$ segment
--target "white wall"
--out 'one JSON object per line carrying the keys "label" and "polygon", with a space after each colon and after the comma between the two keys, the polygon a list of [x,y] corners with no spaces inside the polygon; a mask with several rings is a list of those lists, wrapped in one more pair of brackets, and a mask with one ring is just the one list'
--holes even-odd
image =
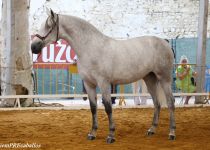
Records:
{"label": "white wall", "polygon": [[[144,35],[156,35],[165,38],[173,38],[178,35],[181,35],[181,37],[197,37],[198,14],[199,0],[46,0],[30,0],[30,28],[31,34],[35,33],[39,28],[41,24],[47,16],[45,10],[46,7],[51,8],[56,12],[66,14],[77,16],[82,18],[88,21],[98,28],[103,33],[112,37],[121,38],[134,37]],[[210,37],[210,18],[209,16],[208,31],[208,37]],[[1,8],[0,6],[0,19],[1,17]],[[3,2],[0,0],[0,4]],[[210,5],[209,7],[209,13],[210,11]]]}
{"label": "white wall", "polygon": [[[47,0],[49,1],[41,0],[31,0],[30,20],[31,26],[31,33],[35,33],[37,29],[39,29],[41,22],[46,18],[45,7],[52,8],[55,12],[77,16],[82,18],[90,22],[106,35],[117,38],[121,38],[134,37],[144,35],[154,35],[159,36],[165,38],[173,38],[178,35],[189,37],[196,37],[197,33],[199,2],[198,0]],[[209,30],[210,32],[210,16],[209,18]]]}

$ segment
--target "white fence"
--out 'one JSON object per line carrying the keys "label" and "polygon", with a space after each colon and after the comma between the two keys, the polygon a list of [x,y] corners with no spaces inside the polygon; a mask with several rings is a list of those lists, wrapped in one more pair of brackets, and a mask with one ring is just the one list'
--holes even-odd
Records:
{"label": "white fence", "polygon": [[[85,94],[58,94],[54,95],[14,95],[0,96],[1,101],[3,99],[15,99],[15,106],[13,107],[21,107],[20,103],[20,99],[23,98],[29,98],[33,99],[36,98],[47,99],[52,98],[50,99],[63,98],[79,98],[86,97],[89,95]],[[173,93],[174,96],[203,96],[207,97],[207,101],[208,100],[210,99],[210,92],[208,93]],[[147,97],[151,95],[148,93],[132,94],[128,94],[122,93],[120,94],[111,94],[112,97],[134,97],[143,96],[141,97],[147,96]],[[102,96],[101,94],[97,94],[97,98],[101,98]]]}

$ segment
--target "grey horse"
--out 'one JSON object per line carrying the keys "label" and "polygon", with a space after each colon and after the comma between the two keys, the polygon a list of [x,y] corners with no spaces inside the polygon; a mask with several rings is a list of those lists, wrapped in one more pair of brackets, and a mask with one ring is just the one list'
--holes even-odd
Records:
{"label": "grey horse", "polygon": [[110,88],[110,84],[126,84],[142,79],[144,80],[147,86],[148,90],[152,97],[154,105],[154,115],[152,125],[147,132],[147,135],[153,135],[158,125],[159,115],[161,106],[160,104],[161,100],[159,99],[157,90],[161,88],[165,95],[170,114],[170,125],[169,140],[175,140],[175,119],[174,112],[175,108],[174,103],[174,99],[171,88],[173,61],[174,63],[173,53],[169,44],[165,40],[152,36],[144,36],[127,40],[115,40],[103,34],[92,25],[86,21],[73,16],[56,14],[51,9],[48,13],[48,17],[34,38],[31,45],[32,52],[36,54],[40,53],[43,47],[48,44],[58,40],[59,39],[64,39],[71,45],[78,57],[78,61],[77,64],[79,73],[84,82],[85,88],[86,88],[90,104],[90,108],[92,113],[92,127],[88,137],[89,140],[94,140],[96,137],[96,132],[98,128],[97,111],[96,87],[98,86],[101,92],[105,110],[108,116],[109,124],[109,133],[106,142],[111,143],[115,142],[115,125],[113,120]]}

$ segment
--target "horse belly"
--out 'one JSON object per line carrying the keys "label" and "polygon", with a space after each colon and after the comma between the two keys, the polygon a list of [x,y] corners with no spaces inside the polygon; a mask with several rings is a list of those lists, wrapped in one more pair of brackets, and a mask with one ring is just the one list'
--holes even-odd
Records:
{"label": "horse belly", "polygon": [[140,69],[136,68],[137,69],[133,68],[128,68],[130,69],[126,69],[118,72],[117,71],[116,69],[116,74],[113,79],[113,83],[118,84],[126,84],[134,82],[143,78],[144,77],[150,72],[149,69],[144,68]]}

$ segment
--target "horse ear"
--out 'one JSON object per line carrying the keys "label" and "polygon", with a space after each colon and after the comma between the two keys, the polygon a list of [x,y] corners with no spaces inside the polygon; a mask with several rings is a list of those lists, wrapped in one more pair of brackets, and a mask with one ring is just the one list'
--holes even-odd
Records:
{"label": "horse ear", "polygon": [[51,8],[50,10],[51,16],[53,19],[55,15],[53,14],[55,14]]}
{"label": "horse ear", "polygon": [[52,9],[46,8],[46,11],[49,17],[50,15],[53,19],[55,15],[55,14]]}

